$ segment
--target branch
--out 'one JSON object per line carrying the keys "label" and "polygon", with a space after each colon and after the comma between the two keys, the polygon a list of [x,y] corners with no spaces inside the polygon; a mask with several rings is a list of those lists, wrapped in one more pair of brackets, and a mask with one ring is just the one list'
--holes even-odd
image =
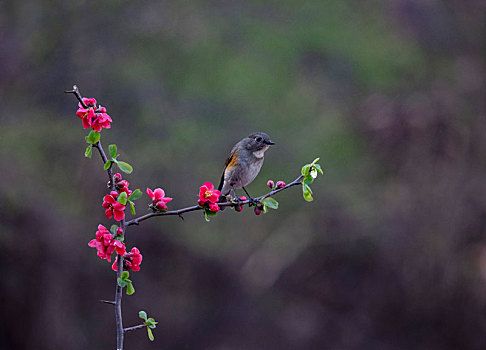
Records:
{"label": "branch", "polygon": [[84,102],[79,92],[77,85],[74,85],[73,88],[73,90],[67,90],[63,92],[67,93],[71,93],[75,95],[75,96],[83,107],[83,108],[87,109],[88,107]]}
{"label": "branch", "polygon": [[[103,163],[104,165],[107,161],[108,160],[105,153],[103,148],[101,145],[100,141],[96,142],[98,143],[93,144],[93,147],[97,148],[103,161]],[[110,165],[110,167],[107,169],[107,173],[109,178],[109,185],[110,191],[113,191],[115,189],[115,185],[113,176],[113,172]]]}
{"label": "branch", "polygon": [[[139,217],[126,222],[125,226],[138,225],[142,221],[146,220],[153,217],[159,216],[176,215],[180,216],[185,213],[204,209],[200,206],[196,205],[192,206],[175,210],[160,212],[149,213]],[[293,186],[301,184],[304,177],[305,176],[301,175],[290,183],[283,187],[275,189],[261,196],[254,198],[255,201],[260,201],[266,198],[274,195]],[[218,206],[223,207],[235,207],[238,203],[226,202],[224,203],[218,203]],[[249,204],[252,202],[250,200],[246,200],[239,203],[241,205]]]}
{"label": "branch", "polygon": [[[122,313],[121,306],[123,289],[118,283],[118,279],[120,278],[123,271],[123,262],[124,258],[120,255],[117,255],[117,264],[116,279],[115,302],[115,315],[117,334],[117,350],[122,350],[123,348],[124,329],[123,328]],[[126,228],[125,219],[122,219],[122,224],[121,226],[123,230],[122,236],[124,237],[125,232]]]}
{"label": "branch", "polygon": [[139,325],[131,327],[129,327],[122,330],[125,332],[126,332],[142,328],[147,327],[147,325],[143,324]]}

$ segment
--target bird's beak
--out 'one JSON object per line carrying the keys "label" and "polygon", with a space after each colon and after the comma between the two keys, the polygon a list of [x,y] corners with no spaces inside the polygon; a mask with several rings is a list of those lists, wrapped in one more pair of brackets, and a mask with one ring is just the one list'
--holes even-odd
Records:
{"label": "bird's beak", "polygon": [[265,143],[268,145],[275,145],[275,143],[271,141],[266,141]]}

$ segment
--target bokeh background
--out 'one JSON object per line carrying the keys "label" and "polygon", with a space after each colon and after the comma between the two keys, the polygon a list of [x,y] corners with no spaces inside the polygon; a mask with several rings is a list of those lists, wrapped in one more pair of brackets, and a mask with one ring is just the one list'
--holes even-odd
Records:
{"label": "bokeh background", "polygon": [[[112,349],[116,346],[113,308],[97,300],[114,298],[114,272],[87,245],[100,223],[110,226],[101,207],[107,179],[97,153],[85,160],[85,131],[75,113],[78,101],[63,92],[77,83],[84,97],[96,97],[114,119],[111,130],[102,131],[102,144],[117,143],[121,159],[134,165],[134,173],[126,177],[133,188],[162,187],[173,198],[171,209],[195,204],[200,184],[219,181],[224,159],[235,142],[255,130],[266,131],[277,144],[267,154],[264,169],[249,189],[254,195],[265,193],[267,179],[291,181],[299,175],[301,166],[319,156],[326,174],[313,184],[315,201],[305,203],[298,186],[278,195],[280,210],[258,217],[246,207],[241,214],[228,210],[206,224],[200,212],[186,214],[184,222],[177,217],[155,218],[127,231],[127,246],[137,246],[144,255],[141,272],[131,274],[137,293],[123,299],[124,326],[137,325],[139,310],[145,310],[159,322],[152,344],[143,330],[126,335],[126,349],[482,349],[486,348],[486,110],[485,106],[486,6],[483,0],[152,1],[94,1],[0,0],[0,349]],[[139,215],[147,212],[148,196],[136,202]]]}

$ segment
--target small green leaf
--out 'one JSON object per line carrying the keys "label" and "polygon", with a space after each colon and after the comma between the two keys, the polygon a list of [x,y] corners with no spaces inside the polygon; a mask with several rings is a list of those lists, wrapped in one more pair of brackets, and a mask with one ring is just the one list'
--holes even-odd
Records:
{"label": "small green leaf", "polygon": [[107,160],[107,161],[104,165],[104,170],[108,170],[111,166],[113,162],[112,160]]}
{"label": "small green leaf", "polygon": [[139,311],[139,318],[143,319],[143,320],[147,321],[147,313],[144,311]]}
{"label": "small green leaf", "polygon": [[304,178],[303,182],[304,184],[308,185],[312,183],[313,183],[314,179],[309,175],[308,175]]}
{"label": "small green leaf", "polygon": [[148,336],[150,340],[150,341],[154,341],[154,337],[152,332],[150,328],[148,326],[147,329]]}
{"label": "small green leaf", "polygon": [[91,158],[92,154],[92,144],[88,145],[85,151],[85,157],[90,158]]}
{"label": "small green leaf", "polygon": [[278,206],[279,204],[274,198],[268,197],[263,200],[264,205],[272,209],[278,209]]}
{"label": "small green leaf", "polygon": [[110,155],[112,158],[116,158],[117,154],[117,148],[116,144],[112,144],[110,145],[109,146],[109,151]]}
{"label": "small green leaf", "polygon": [[135,202],[129,201],[130,206],[130,210],[132,214],[132,215],[136,215],[135,207],[134,203]]}
{"label": "small green leaf", "polygon": [[129,174],[132,173],[133,169],[131,165],[125,162],[121,161],[117,161],[117,165],[121,171],[122,171]]}
{"label": "small green leaf", "polygon": [[320,159],[319,157],[315,159],[314,160],[311,164],[311,165],[315,165]]}
{"label": "small green leaf", "polygon": [[143,194],[139,189],[137,189],[132,192],[132,194],[127,198],[130,200],[136,200],[140,198]]}
{"label": "small green leaf", "polygon": [[116,235],[116,231],[118,228],[118,226],[116,225],[112,225],[110,228],[110,232],[114,235]]}
{"label": "small green leaf", "polygon": [[128,279],[129,277],[129,272],[127,271],[123,271],[121,274],[121,278],[124,280]]}
{"label": "small green leaf", "polygon": [[92,130],[91,131],[85,139],[86,139],[86,142],[93,144],[97,143],[100,139],[100,133],[96,131]]}
{"label": "small green leaf", "polygon": [[323,173],[323,172],[320,165],[318,164],[314,164],[314,166],[322,175]]}
{"label": "small green leaf", "polygon": [[118,197],[117,200],[120,204],[125,205],[126,205],[127,201],[127,193],[125,192],[121,192]]}
{"label": "small green leaf", "polygon": [[313,200],[312,195],[312,191],[310,187],[307,184],[303,183],[303,196],[305,200],[309,202]]}
{"label": "small green leaf", "polygon": [[128,283],[125,279],[119,278],[117,280],[118,285],[122,288],[126,287]]}
{"label": "small green leaf", "polygon": [[307,176],[309,172],[310,168],[311,165],[309,164],[307,164],[303,166],[302,169],[301,174],[305,176]]}
{"label": "small green leaf", "polygon": [[128,283],[126,287],[127,287],[126,292],[127,295],[131,295],[135,293],[135,290],[132,283]]}

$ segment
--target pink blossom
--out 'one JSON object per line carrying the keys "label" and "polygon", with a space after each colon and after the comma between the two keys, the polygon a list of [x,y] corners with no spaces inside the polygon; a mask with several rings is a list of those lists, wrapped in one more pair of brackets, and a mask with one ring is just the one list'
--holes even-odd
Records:
{"label": "pink blossom", "polygon": [[101,106],[100,106],[98,110],[95,111],[95,115],[91,121],[91,126],[94,130],[99,132],[103,128],[107,129],[111,128],[111,125],[112,119],[106,112],[106,108]]}
{"label": "pink blossom", "polygon": [[276,183],[276,187],[278,188],[282,188],[286,186],[285,182],[283,181],[279,181]]}
{"label": "pink blossom", "polygon": [[90,127],[94,130],[99,132],[104,128],[111,128],[111,124],[112,120],[110,116],[106,112],[106,108],[101,106],[97,109],[96,106],[97,100],[93,98],[83,98],[83,102],[87,107],[86,109],[80,102],[78,105],[78,109],[76,113],[79,118],[82,119],[83,124],[83,128],[86,129]]}
{"label": "pink blossom", "polygon": [[215,189],[213,184],[209,182],[205,182],[200,188],[198,203],[200,206],[204,206],[207,202],[208,203],[209,209],[214,212],[216,212],[220,210],[219,206],[217,204],[218,200],[221,195],[220,191]]}
{"label": "pink blossom", "polygon": [[[135,247],[134,246],[130,252],[131,253],[125,253],[124,258],[123,265],[123,269],[129,271],[129,270],[138,271],[140,270],[140,265],[142,261],[142,256],[140,253],[139,249]],[[112,265],[112,269],[117,272],[117,264],[118,256],[117,258]]]}
{"label": "pink blossom", "polygon": [[267,186],[271,188],[272,190],[274,186],[274,181],[270,180],[267,181]]}
{"label": "pink blossom", "polygon": [[[113,235],[109,232],[107,228],[100,224],[96,233],[96,238],[92,240],[88,243],[88,246],[93,247],[97,249],[97,254],[100,258],[105,259],[111,262],[111,257],[112,253],[116,250],[117,254],[121,255],[125,255],[126,252],[124,243],[116,239],[114,239]],[[119,232],[117,229],[117,235]],[[122,229],[121,233],[124,231]]]}
{"label": "pink blossom", "polygon": [[109,219],[113,216],[116,221],[121,221],[125,216],[125,215],[124,211],[126,206],[121,204],[116,200],[119,194],[115,191],[111,191],[109,195],[105,195],[102,207],[106,209],[105,212],[105,216]]}
{"label": "pink blossom", "polygon": [[168,208],[167,205],[173,198],[169,197],[165,197],[165,193],[163,189],[159,188],[157,188],[153,191],[149,188],[147,188],[146,191],[148,196],[152,199],[152,203],[151,207],[154,209],[161,211],[167,211]]}

